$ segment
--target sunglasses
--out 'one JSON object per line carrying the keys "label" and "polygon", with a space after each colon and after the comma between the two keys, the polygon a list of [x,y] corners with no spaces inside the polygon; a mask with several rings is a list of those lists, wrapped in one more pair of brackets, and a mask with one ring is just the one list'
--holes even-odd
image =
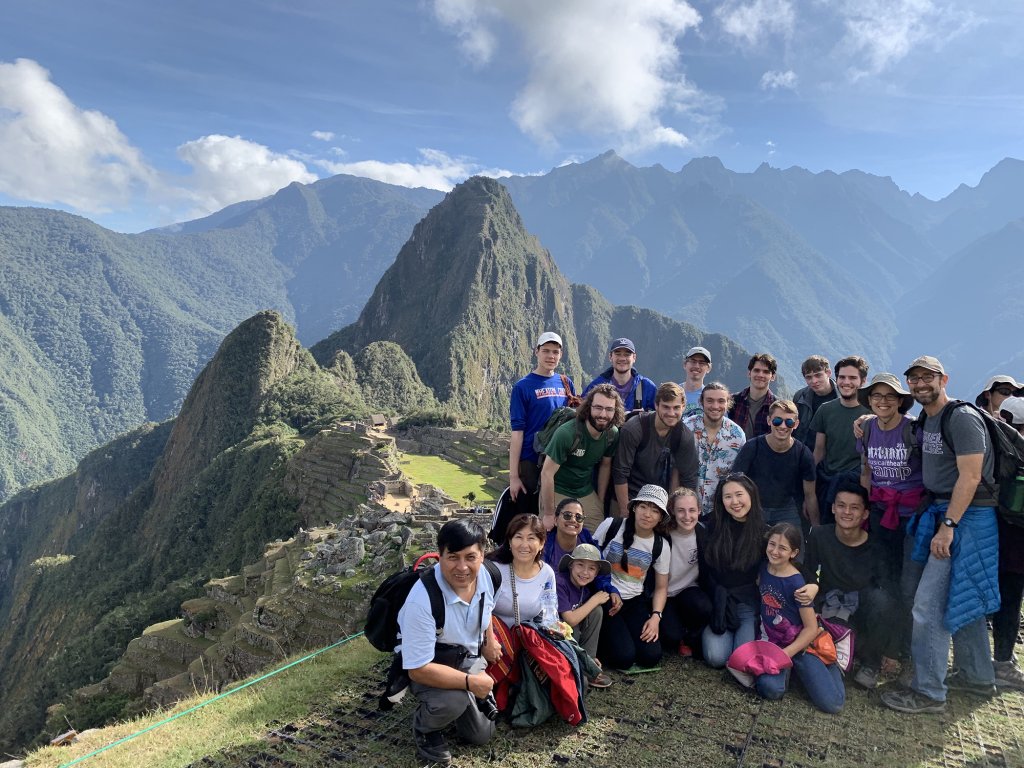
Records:
{"label": "sunglasses", "polygon": [[561,518],[566,521],[583,522],[585,518],[584,514],[565,511],[561,512]]}
{"label": "sunglasses", "polygon": [[774,426],[778,427],[784,424],[788,428],[792,428],[796,424],[796,420],[792,418],[787,418],[783,419],[782,417],[775,416],[777,417],[772,418],[770,423]]}
{"label": "sunglasses", "polygon": [[1014,394],[1014,390],[1009,387],[1001,387],[997,388],[993,388],[991,391],[1005,397],[1009,397]]}

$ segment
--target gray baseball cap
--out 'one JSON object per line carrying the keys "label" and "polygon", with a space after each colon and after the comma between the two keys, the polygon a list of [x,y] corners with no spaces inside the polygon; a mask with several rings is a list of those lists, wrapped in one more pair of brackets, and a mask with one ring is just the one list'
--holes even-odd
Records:
{"label": "gray baseball cap", "polygon": [[709,363],[713,361],[709,351],[705,348],[701,346],[695,346],[690,348],[686,354],[685,359],[688,359],[696,355],[703,355]]}

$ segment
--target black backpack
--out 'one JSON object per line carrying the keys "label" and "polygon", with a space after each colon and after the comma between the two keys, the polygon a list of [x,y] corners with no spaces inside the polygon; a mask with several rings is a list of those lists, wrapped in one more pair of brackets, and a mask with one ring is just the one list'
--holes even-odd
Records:
{"label": "black backpack", "polygon": [[[398,643],[399,628],[398,615],[416,581],[421,580],[429,596],[431,611],[435,621],[437,637],[441,635],[445,622],[445,608],[442,592],[437,582],[434,566],[419,568],[423,561],[431,557],[438,558],[437,553],[429,553],[422,556],[412,565],[386,578],[372,595],[363,634],[375,649],[392,653]],[[500,572],[492,561],[484,560],[483,564],[490,575],[496,593],[500,587],[502,579]]]}
{"label": "black backpack", "polygon": [[[651,566],[646,573],[644,583],[644,595],[649,598],[653,596],[654,591],[655,573],[654,564],[662,554],[664,544],[667,540],[671,548],[671,538],[654,532],[655,540],[652,546],[652,553]],[[617,517],[612,520],[604,539],[598,543],[603,554],[607,543],[612,541],[617,535],[626,518]]]}
{"label": "black backpack", "polygon": [[[941,439],[955,452],[955,447],[947,433],[947,423],[953,411],[965,406],[980,415],[985,425],[994,454],[994,472],[995,488],[982,476],[981,482],[995,502],[1005,522],[1024,527],[1024,437],[1013,426],[995,418],[990,413],[964,400],[951,400],[943,410],[940,422]],[[923,426],[926,415],[922,410],[917,423]]]}

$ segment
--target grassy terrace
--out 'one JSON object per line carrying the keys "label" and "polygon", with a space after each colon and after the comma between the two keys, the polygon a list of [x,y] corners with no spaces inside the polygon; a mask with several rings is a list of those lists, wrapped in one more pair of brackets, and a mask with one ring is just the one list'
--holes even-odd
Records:
{"label": "grassy terrace", "polygon": [[[849,686],[847,707],[838,717],[819,713],[795,690],[780,702],[765,702],[739,688],[726,673],[713,671],[696,662],[672,657],[659,673],[630,677],[617,674],[614,687],[588,695],[589,722],[576,730],[556,721],[522,732],[502,725],[491,744],[478,748],[456,745],[456,767],[496,765],[524,768],[566,765],[623,768],[746,766],[752,768],[808,768],[812,766],[958,768],[1016,768],[1024,765],[1024,694],[1008,692],[988,702],[953,693],[947,713],[939,716],[904,716],[882,708],[876,695]],[[77,765],[134,768],[158,766],[307,768],[332,765],[416,767],[410,729],[411,697],[390,713],[377,712],[375,690],[382,676],[381,657],[361,638]],[[70,748],[41,750],[30,757],[27,765],[54,768],[169,716],[164,713],[95,733]],[[175,712],[195,705],[199,699],[179,704]]]}
{"label": "grassy terrace", "polygon": [[404,458],[400,462],[401,470],[415,483],[429,483],[442,489],[451,498],[461,503],[469,492],[475,493],[476,502],[495,501],[498,495],[484,484],[485,478],[441,457],[403,454]]}

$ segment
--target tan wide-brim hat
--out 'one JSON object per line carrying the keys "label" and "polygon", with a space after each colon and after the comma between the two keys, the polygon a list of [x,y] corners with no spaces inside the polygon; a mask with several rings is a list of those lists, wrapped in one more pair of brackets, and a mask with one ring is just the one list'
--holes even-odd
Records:
{"label": "tan wide-brim hat", "polygon": [[1024,384],[1016,381],[1012,376],[1006,375],[997,375],[992,377],[988,380],[980,393],[976,396],[975,403],[979,408],[985,408],[988,404],[988,400],[987,395],[994,387],[1000,384],[1009,384],[1014,390],[1014,395],[1020,395],[1024,389]]}
{"label": "tan wide-brim hat", "polygon": [[898,410],[902,413],[909,411],[914,402],[912,395],[903,385],[900,379],[895,374],[887,372],[876,373],[869,383],[861,387],[858,392],[858,399],[863,406],[870,408],[869,397],[874,387],[880,384],[884,384],[890,387],[898,394],[903,396]]}

